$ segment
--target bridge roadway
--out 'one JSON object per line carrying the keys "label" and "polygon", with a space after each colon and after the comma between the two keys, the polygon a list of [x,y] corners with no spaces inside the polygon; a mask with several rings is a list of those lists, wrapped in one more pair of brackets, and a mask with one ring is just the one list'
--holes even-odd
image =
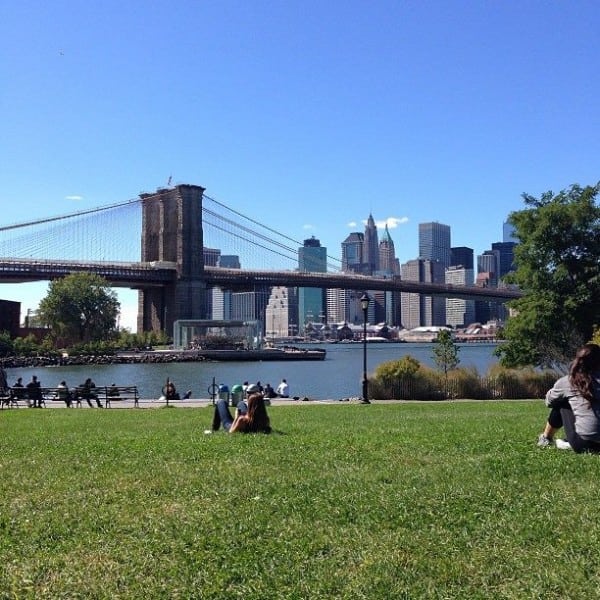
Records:
{"label": "bridge roadway", "polygon": [[[304,272],[237,269],[228,269],[216,267],[204,267],[206,284],[236,291],[251,290],[258,286],[312,287],[330,289],[394,291],[466,299],[508,300],[521,297],[521,291],[510,288],[487,288],[436,283],[425,283],[402,280],[398,278],[378,278],[349,273],[310,273]],[[0,258],[0,283],[18,283],[32,281],[52,280],[76,272],[94,272],[105,278],[112,286],[133,288],[158,287],[174,282],[177,276],[176,263],[158,262],[84,262],[61,260],[7,259]]]}

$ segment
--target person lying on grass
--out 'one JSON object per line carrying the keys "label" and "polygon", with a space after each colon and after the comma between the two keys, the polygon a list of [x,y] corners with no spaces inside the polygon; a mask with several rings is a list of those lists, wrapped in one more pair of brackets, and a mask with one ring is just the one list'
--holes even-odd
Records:
{"label": "person lying on grass", "polygon": [[252,393],[247,400],[247,412],[242,412],[236,407],[235,416],[232,418],[226,399],[219,399],[216,404],[213,418],[212,431],[218,431],[222,425],[224,430],[230,433],[240,432],[243,433],[254,433],[258,432],[267,433],[271,433],[270,421],[267,413],[263,395],[259,393]]}
{"label": "person lying on grass", "polygon": [[561,449],[572,448],[576,453],[589,452],[600,453],[600,345],[589,343],[579,349],[567,375],[557,380],[546,395],[545,402],[551,409],[545,428],[538,438],[538,446],[544,447],[554,444],[554,433],[563,426],[568,441],[556,440],[556,446]]}

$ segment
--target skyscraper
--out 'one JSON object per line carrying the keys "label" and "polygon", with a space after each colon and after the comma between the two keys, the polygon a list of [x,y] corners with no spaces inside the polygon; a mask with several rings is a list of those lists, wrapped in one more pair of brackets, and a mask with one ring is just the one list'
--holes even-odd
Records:
{"label": "skyscraper", "polygon": [[400,270],[399,262],[396,257],[394,243],[389,232],[387,224],[386,224],[382,238],[379,244],[379,272],[389,274],[400,275]]}
{"label": "skyscraper", "polygon": [[434,261],[439,261],[446,269],[451,263],[451,235],[449,226],[437,222],[419,223],[419,258]]}
{"label": "skyscraper", "polygon": [[451,247],[451,266],[461,266],[467,269],[474,270],[474,253],[472,248],[466,247]]}
{"label": "skyscraper", "polygon": [[[322,318],[326,315],[325,291],[318,288],[298,288],[298,316],[300,329],[308,322],[321,322]],[[319,272],[323,273],[327,272],[327,249],[321,246],[320,241],[313,236],[313,237],[304,241],[304,246],[298,249],[299,270],[302,272]]]}
{"label": "skyscraper", "polygon": [[266,338],[285,337],[296,334],[297,329],[296,317],[297,315],[296,288],[289,288],[275,285],[272,289],[265,311],[265,318]]}
{"label": "skyscraper", "polygon": [[[395,254],[395,247],[386,223],[382,237],[379,243],[379,270],[374,274],[388,278],[400,276],[401,270],[399,261]],[[375,318],[376,322],[385,322],[390,325],[399,325],[401,322],[400,307],[401,303],[401,296],[399,292],[386,291],[381,302],[381,310],[378,310],[378,303],[376,299],[375,304]]]}
{"label": "skyscraper", "polygon": [[[422,294],[401,292],[401,308],[402,324],[405,328],[410,329],[421,326],[442,326],[446,324],[445,313],[445,301],[444,297],[428,296]],[[440,262],[431,260],[415,259],[402,264],[402,280],[428,283],[444,281],[444,269]]]}
{"label": "skyscraper", "polygon": [[364,266],[362,271],[366,274],[371,275],[379,270],[379,246],[377,226],[376,226],[372,215],[370,213],[365,227],[363,251],[363,260]]}
{"label": "skyscraper", "polygon": [[342,272],[360,272],[363,261],[363,251],[364,235],[359,232],[352,232],[342,243]]}
{"label": "skyscraper", "polygon": [[[232,312],[232,292],[229,290],[225,290],[215,286],[211,291],[212,311],[212,319],[230,320]],[[218,255],[217,266],[224,268],[237,269],[241,268],[239,256],[235,255]]]}
{"label": "skyscraper", "polygon": [[[450,297],[446,299],[446,324],[453,326],[467,326],[475,321],[475,301],[466,299]],[[462,285],[469,285],[473,283],[473,269],[468,269],[462,266],[452,266],[445,270],[445,282],[449,284]]]}
{"label": "skyscraper", "polygon": [[508,241],[510,242],[498,242],[492,243],[492,251],[498,254],[498,280],[501,280],[505,275],[514,270],[514,250],[517,243]]}
{"label": "skyscraper", "polygon": [[518,239],[515,235],[515,229],[512,224],[508,222],[503,222],[503,242],[513,242],[518,243]]}

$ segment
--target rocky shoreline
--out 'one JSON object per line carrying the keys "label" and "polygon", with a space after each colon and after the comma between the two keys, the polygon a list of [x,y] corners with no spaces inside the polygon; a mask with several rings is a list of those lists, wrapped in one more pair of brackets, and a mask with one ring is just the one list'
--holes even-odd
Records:
{"label": "rocky shoreline", "polygon": [[61,366],[99,365],[187,362],[258,361],[291,361],[324,360],[326,356],[326,351],[322,349],[301,349],[289,347],[283,349],[271,348],[252,350],[189,350],[123,351],[112,354],[95,355],[59,356],[7,357],[0,359],[0,365],[6,368]]}
{"label": "rocky shoreline", "polygon": [[138,353],[123,353],[111,355],[98,355],[62,356],[6,357],[0,360],[0,364],[5,368],[42,367],[51,366],[69,366],[92,365],[157,363],[188,362],[201,362],[208,359],[195,353],[183,352],[140,352]]}

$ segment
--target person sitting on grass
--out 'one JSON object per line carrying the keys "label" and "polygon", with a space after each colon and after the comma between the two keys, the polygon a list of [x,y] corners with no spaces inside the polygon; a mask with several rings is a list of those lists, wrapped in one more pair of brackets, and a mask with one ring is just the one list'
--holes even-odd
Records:
{"label": "person sitting on grass", "polygon": [[270,399],[278,397],[277,396],[277,394],[273,388],[270,384],[271,383],[266,383],[263,394],[266,399]]}
{"label": "person sitting on grass", "polygon": [[[572,449],[577,453],[589,452],[600,453],[600,345],[589,343],[579,349],[567,375],[558,379],[546,395],[545,402],[551,409],[545,428],[538,438],[538,446],[545,447],[554,444],[560,449]],[[554,440],[554,433],[563,426],[568,440]]]}
{"label": "person sitting on grass", "polygon": [[282,398],[288,398],[289,396],[289,386],[286,380],[287,379],[282,379],[276,390],[277,395]]}
{"label": "person sitting on grass", "polygon": [[176,389],[174,384],[168,377],[166,384],[162,389],[162,393],[166,400],[179,400],[180,396]]}
{"label": "person sitting on grass", "polygon": [[212,431],[218,431],[222,425],[224,430],[230,433],[240,432],[241,433],[271,433],[270,421],[266,409],[263,395],[259,393],[252,393],[247,400],[247,412],[243,413],[237,407],[233,418],[230,412],[226,399],[220,399],[216,402],[212,425]]}

